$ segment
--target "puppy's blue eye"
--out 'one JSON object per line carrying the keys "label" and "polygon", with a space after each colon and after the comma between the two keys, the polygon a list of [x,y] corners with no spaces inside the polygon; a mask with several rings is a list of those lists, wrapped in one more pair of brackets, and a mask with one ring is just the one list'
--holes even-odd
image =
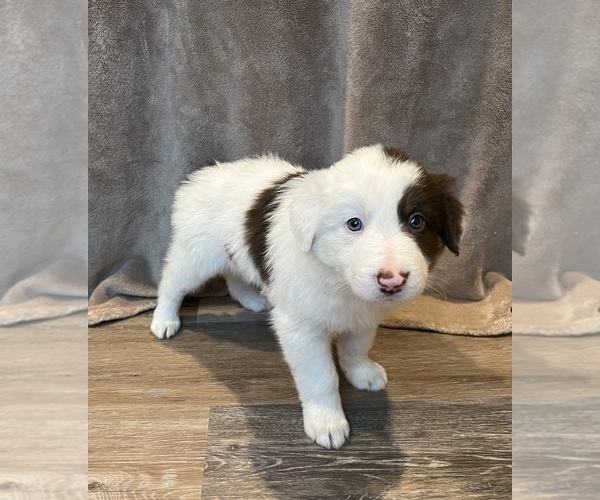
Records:
{"label": "puppy's blue eye", "polygon": [[422,215],[415,213],[410,216],[409,221],[409,225],[412,230],[417,232],[421,232],[425,227],[425,221]]}
{"label": "puppy's blue eye", "polygon": [[358,218],[350,218],[346,223],[346,225],[350,231],[355,232],[359,231],[363,228],[363,224],[361,220]]}

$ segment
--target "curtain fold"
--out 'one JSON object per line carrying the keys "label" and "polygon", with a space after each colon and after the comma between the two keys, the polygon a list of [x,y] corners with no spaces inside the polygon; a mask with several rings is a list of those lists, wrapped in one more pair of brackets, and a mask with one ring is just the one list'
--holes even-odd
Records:
{"label": "curtain fold", "polygon": [[597,28],[600,18],[600,6],[597,2],[580,1],[569,4],[535,1],[520,6],[514,22],[515,58],[514,171],[519,180],[521,195],[529,204],[529,233],[522,256],[515,254],[513,261],[515,271],[514,294],[514,327],[516,333],[554,335],[580,335],[600,333],[600,205],[598,199],[600,172],[598,161],[600,138],[600,102],[597,95],[600,84],[600,33]]}
{"label": "curtain fold", "polygon": [[67,315],[87,308],[86,278],[87,264],[87,26],[85,5],[77,0],[51,0],[42,4],[34,0],[0,3],[0,198],[0,326]]}

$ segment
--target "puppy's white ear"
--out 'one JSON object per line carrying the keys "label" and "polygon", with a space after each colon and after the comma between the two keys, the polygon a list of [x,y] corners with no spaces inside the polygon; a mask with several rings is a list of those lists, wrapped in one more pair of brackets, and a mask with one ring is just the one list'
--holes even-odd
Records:
{"label": "puppy's white ear", "polygon": [[293,200],[290,206],[290,223],[292,232],[298,245],[302,251],[307,252],[311,249],[318,226],[319,216],[321,209],[321,203],[318,196],[310,196],[300,195]]}

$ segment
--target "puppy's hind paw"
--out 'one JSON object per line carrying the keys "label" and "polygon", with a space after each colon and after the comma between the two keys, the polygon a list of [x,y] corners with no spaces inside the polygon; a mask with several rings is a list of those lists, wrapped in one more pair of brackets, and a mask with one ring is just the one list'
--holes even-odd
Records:
{"label": "puppy's hind paw", "polygon": [[351,366],[345,366],[343,370],[348,381],[356,388],[360,390],[375,391],[383,390],[386,386],[388,381],[385,369],[378,364],[369,359],[362,362],[350,365]]}
{"label": "puppy's hind paw", "polygon": [[160,339],[167,339],[173,337],[177,332],[180,329],[181,323],[179,318],[168,320],[164,320],[157,318],[153,318],[150,329],[155,336]]}
{"label": "puppy's hind paw", "polygon": [[349,425],[342,410],[322,408],[307,408],[304,412],[304,424],[305,432],[312,441],[321,446],[328,449],[339,449],[344,443],[349,435]]}
{"label": "puppy's hind paw", "polygon": [[246,309],[253,312],[263,312],[268,311],[271,307],[267,299],[260,295],[250,296],[240,297],[239,303]]}

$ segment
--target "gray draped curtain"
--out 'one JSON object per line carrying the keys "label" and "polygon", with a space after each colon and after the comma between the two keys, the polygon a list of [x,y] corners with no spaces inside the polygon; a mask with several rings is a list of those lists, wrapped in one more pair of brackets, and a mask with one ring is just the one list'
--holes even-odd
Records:
{"label": "gray draped curtain", "polygon": [[567,4],[554,1],[549,4],[538,0],[520,5],[514,18],[515,52],[514,173],[520,180],[521,196],[530,204],[529,231],[524,255],[515,255],[514,318],[515,331],[520,333],[558,335],[600,333],[600,205],[598,201],[600,186],[600,101],[597,96],[600,85],[600,3],[582,0]]}
{"label": "gray draped curtain", "polygon": [[[413,326],[457,333],[504,333],[510,330],[511,224],[511,4],[506,1],[471,1],[361,0],[320,2],[175,0],[167,2],[92,0],[89,6],[90,31],[89,100],[89,254],[90,324],[121,318],[155,307],[156,288],[170,234],[169,215],[174,192],[187,173],[215,160],[227,161],[269,151],[310,168],[326,167],[356,147],[381,142],[405,149],[432,170],[457,175],[460,195],[468,210],[460,257],[445,255],[437,272],[445,307],[451,305],[445,322],[425,299],[391,321],[389,326]],[[461,327],[455,317],[463,312],[474,324]]]}
{"label": "gray draped curtain", "polygon": [[87,23],[85,4],[77,0],[50,0],[42,4],[35,0],[20,0],[16,2],[0,1],[0,326],[26,321],[57,317],[86,309],[87,227]]}

